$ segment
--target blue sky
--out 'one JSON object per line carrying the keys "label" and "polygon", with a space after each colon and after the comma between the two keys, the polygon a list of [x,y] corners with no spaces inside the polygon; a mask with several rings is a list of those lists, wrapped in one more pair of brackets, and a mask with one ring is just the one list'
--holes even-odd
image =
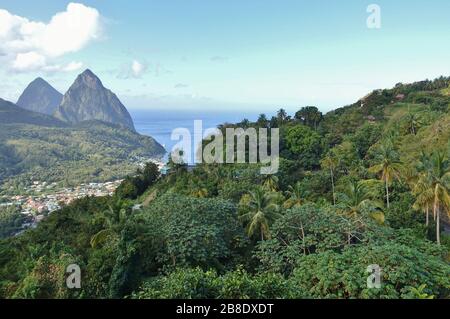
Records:
{"label": "blue sky", "polygon": [[[316,105],[325,111],[351,103],[376,88],[390,87],[399,82],[410,82],[450,74],[450,0],[414,1],[408,0],[372,1],[350,0],[342,1],[322,0],[308,1],[294,0],[245,0],[210,1],[204,0],[178,0],[136,1],[78,1],[85,6],[96,9],[100,16],[95,35],[67,53],[48,55],[44,66],[43,62],[34,68],[11,69],[6,62],[1,64],[0,79],[0,97],[15,100],[28,82],[38,76],[44,77],[59,90],[64,92],[79,72],[88,67],[98,75],[106,86],[114,91],[128,108],[169,109],[185,109],[267,111],[283,107],[293,112],[303,105]],[[65,11],[70,1],[52,0],[31,1],[27,0],[0,0],[0,8],[31,21],[49,22],[56,13]],[[369,29],[365,23],[369,15],[365,10],[373,2],[381,7],[381,29]]]}

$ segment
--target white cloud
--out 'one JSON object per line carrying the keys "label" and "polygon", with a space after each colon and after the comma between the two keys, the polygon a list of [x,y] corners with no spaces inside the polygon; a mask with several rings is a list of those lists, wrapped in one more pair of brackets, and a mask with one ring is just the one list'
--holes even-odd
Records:
{"label": "white cloud", "polygon": [[46,58],[40,54],[32,51],[31,52],[23,53],[18,53],[12,65],[13,69],[20,71],[29,70],[35,70],[44,67],[46,64]]}
{"label": "white cloud", "polygon": [[64,65],[57,64],[49,65],[45,65],[45,66],[41,68],[41,70],[47,73],[51,73],[63,71],[61,72],[70,72],[79,70],[82,68],[83,64],[82,62],[77,62],[73,61],[69,63]]}
{"label": "white cloud", "polygon": [[148,69],[148,65],[145,63],[141,62],[137,60],[133,60],[130,64],[124,64],[121,69],[119,75],[118,73],[118,78],[124,79],[137,78],[135,79],[140,78],[146,73]]}
{"label": "white cloud", "polygon": [[71,62],[65,66],[63,67],[63,71],[67,71],[68,72],[80,70],[83,66],[83,63],[81,62],[73,62],[75,61]]}
{"label": "white cloud", "polygon": [[132,73],[134,77],[141,77],[146,70],[147,70],[147,66],[144,64],[143,64],[136,60],[135,59],[132,63],[131,68]]}
{"label": "white cloud", "polygon": [[48,23],[37,21],[30,21],[29,19],[12,14],[6,10],[0,9],[0,52],[5,53],[1,58],[3,63],[5,60],[7,64],[12,70],[19,71],[32,71],[40,69],[45,70],[54,69],[70,71],[76,69],[81,64],[78,62],[72,62],[65,66],[59,66],[54,63],[55,59],[64,56],[65,54],[77,52],[82,49],[92,41],[99,38],[101,31],[101,18],[99,13],[96,9],[77,3],[69,3],[65,11],[55,14]]}

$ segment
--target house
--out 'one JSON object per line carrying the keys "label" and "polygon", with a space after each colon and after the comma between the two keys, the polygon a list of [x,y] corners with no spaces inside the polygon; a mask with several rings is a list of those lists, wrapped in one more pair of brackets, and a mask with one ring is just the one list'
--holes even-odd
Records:
{"label": "house", "polygon": [[367,121],[370,123],[374,123],[376,122],[376,118],[374,116],[370,115],[366,117]]}

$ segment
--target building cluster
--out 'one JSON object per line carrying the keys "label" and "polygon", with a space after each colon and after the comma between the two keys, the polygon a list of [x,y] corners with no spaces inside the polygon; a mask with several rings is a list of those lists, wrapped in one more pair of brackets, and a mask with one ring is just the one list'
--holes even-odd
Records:
{"label": "building cluster", "polygon": [[56,186],[56,184],[48,184],[45,182],[40,182],[36,181],[26,188],[28,194],[32,193],[34,195],[24,195],[6,196],[2,198],[2,203],[0,203],[0,207],[15,206],[21,208],[21,214],[28,215],[33,222],[29,225],[23,225],[29,227],[34,225],[42,220],[46,214],[53,212],[70,203],[77,199],[89,196],[98,197],[113,195],[115,191],[123,180],[110,181],[112,182],[82,184],[76,187],[70,187],[61,189],[56,191],[51,192]]}
{"label": "building cluster", "polygon": [[[74,187],[58,188],[58,183],[51,183],[35,181],[28,185],[20,195],[6,196],[0,196],[0,210],[5,207],[11,206],[20,207],[21,214],[28,216],[30,221],[23,225],[23,229],[34,227],[48,214],[58,210],[63,206],[69,204],[75,200],[85,197],[95,197],[112,196],[123,180],[114,180],[116,181],[93,183],[87,183]],[[166,164],[160,160],[155,160],[150,160],[155,163],[163,174],[166,168]],[[139,158],[137,165],[143,169],[148,161],[143,158]],[[132,209],[138,209],[137,206]]]}

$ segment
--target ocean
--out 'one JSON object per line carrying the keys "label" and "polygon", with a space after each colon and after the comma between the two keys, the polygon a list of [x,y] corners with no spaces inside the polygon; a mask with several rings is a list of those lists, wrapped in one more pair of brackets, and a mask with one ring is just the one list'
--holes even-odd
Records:
{"label": "ocean", "polygon": [[[217,112],[183,111],[165,111],[129,110],[134,122],[136,130],[141,134],[151,136],[157,140],[169,153],[179,140],[171,140],[172,131],[177,128],[186,128],[190,131],[192,136],[194,135],[194,120],[202,120],[203,131],[209,128],[216,128],[218,124],[229,123],[236,123],[241,121],[245,118],[251,121],[255,121],[258,117],[259,113],[255,112],[223,112],[215,111]],[[191,159],[194,159],[194,145],[192,149]],[[167,160],[168,153],[164,159]],[[191,160],[189,164],[193,164]]]}

